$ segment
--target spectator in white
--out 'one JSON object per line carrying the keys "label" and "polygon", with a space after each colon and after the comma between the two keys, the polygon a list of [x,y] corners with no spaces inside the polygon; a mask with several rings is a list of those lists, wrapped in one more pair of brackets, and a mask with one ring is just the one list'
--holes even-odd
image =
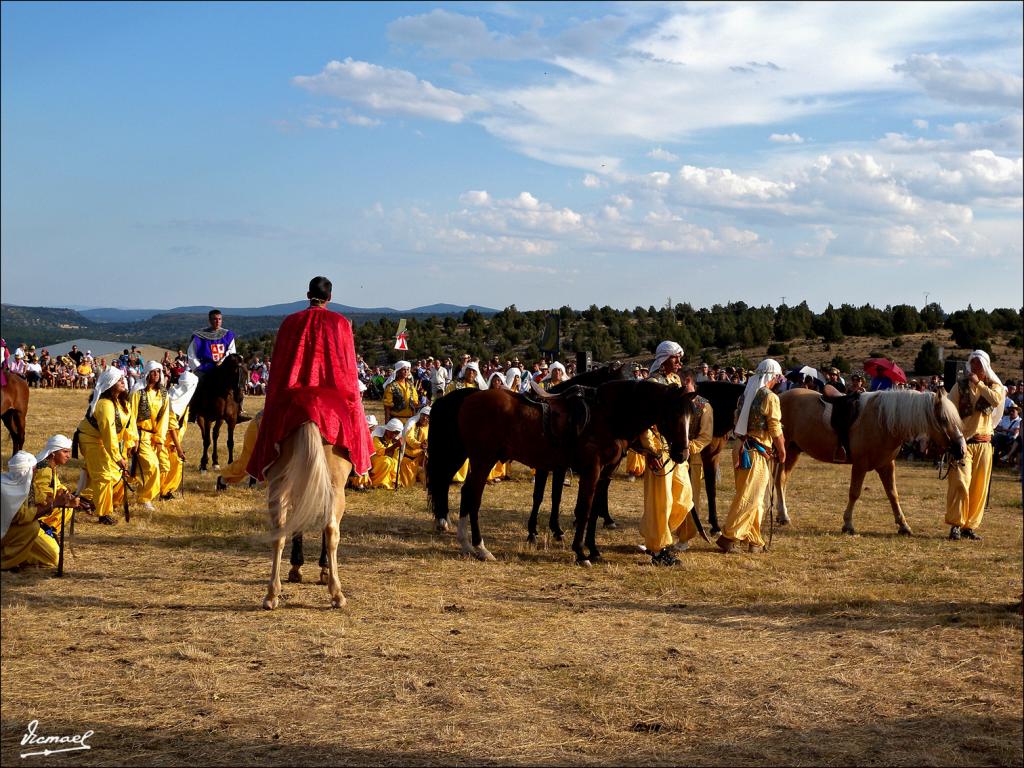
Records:
{"label": "spectator in white", "polygon": [[24,351],[21,347],[17,347],[14,352],[13,356],[8,358],[7,367],[8,371],[19,375],[25,378],[26,372],[25,355]]}
{"label": "spectator in white", "polygon": [[510,367],[505,373],[505,386],[512,391],[517,393],[522,391],[522,371],[517,367]]}
{"label": "spectator in white", "polygon": [[25,377],[30,387],[39,387],[42,379],[42,365],[34,358],[25,364]]}
{"label": "spectator in white", "polygon": [[703,362],[698,369],[695,379],[696,382],[705,382],[711,380],[709,374],[710,369],[708,363]]}
{"label": "spectator in white", "polygon": [[432,388],[432,397],[435,398],[441,397],[445,392],[451,380],[451,375],[449,369],[442,365],[440,360],[438,359],[432,361],[432,370],[430,375],[430,379]]}
{"label": "spectator in white", "polygon": [[1006,413],[995,428],[992,439],[993,447],[997,456],[1003,459],[1019,435],[1022,421],[1019,406],[1015,403],[1010,403],[1006,408]]}

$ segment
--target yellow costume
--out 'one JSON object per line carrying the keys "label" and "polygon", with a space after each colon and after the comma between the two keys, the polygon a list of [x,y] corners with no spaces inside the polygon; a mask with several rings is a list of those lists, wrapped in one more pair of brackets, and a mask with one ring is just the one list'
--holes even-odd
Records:
{"label": "yellow costume", "polygon": [[188,423],[188,406],[179,418],[171,409],[168,418],[167,437],[161,448],[161,462],[166,461],[167,471],[161,473],[161,497],[177,491],[182,484],[184,464],[178,456],[172,436],[176,436],[178,445],[184,446],[184,438]]}
{"label": "yellow costume", "polygon": [[633,477],[642,477],[646,469],[646,458],[644,454],[630,449],[627,451],[626,464],[626,468],[627,474]]}
{"label": "yellow costume", "polygon": [[490,482],[501,480],[507,477],[507,462],[497,462],[492,469],[487,479]]}
{"label": "yellow costume", "polygon": [[87,415],[79,424],[79,442],[89,477],[89,486],[82,495],[92,500],[97,516],[112,516],[115,505],[121,502],[124,489],[119,461],[127,460],[128,452],[135,442],[134,424],[130,410],[110,398],[99,397],[92,417]]}
{"label": "yellow costume", "polygon": [[414,415],[419,402],[419,398],[411,378],[393,381],[385,390],[382,403],[389,418],[399,418],[404,421]]}
{"label": "yellow costume", "polygon": [[241,482],[249,476],[246,469],[255,447],[263,412],[261,409],[247,425],[244,437],[241,454],[222,472],[221,477],[224,483],[233,484]]}
{"label": "yellow costume", "polygon": [[398,463],[397,454],[398,444],[397,440],[386,442],[381,438],[374,436],[373,441],[374,453],[371,457],[371,468],[370,472],[371,488],[394,488]]}
{"label": "yellow costume", "polygon": [[131,398],[132,414],[138,429],[139,436],[136,475],[140,482],[136,492],[139,503],[153,502],[161,494],[162,476],[170,472],[170,463],[167,451],[163,450],[169,423],[170,404],[165,392],[147,387],[132,393]]}
{"label": "yellow costume", "polygon": [[746,542],[751,546],[764,547],[764,542],[760,530],[761,522],[764,512],[764,496],[771,478],[771,465],[770,458],[773,440],[782,435],[781,410],[778,396],[766,387],[761,387],[757,392],[751,406],[746,437],[751,465],[749,469],[738,468],[734,470],[736,491],[722,535],[729,540]]}
{"label": "yellow costume", "polygon": [[[948,474],[945,524],[973,531],[981,524],[987,499],[989,481],[992,469],[992,450],[991,439],[994,429],[992,421],[992,408],[1003,402],[1006,396],[1006,388],[1001,384],[986,385],[983,381],[978,383],[958,382],[949,393],[949,397],[958,407],[963,424],[963,434],[967,442],[967,452],[962,466],[952,465]],[[966,391],[960,387],[966,384]]]}
{"label": "yellow costume", "polygon": [[[462,380],[450,382],[445,394],[461,389],[469,388],[470,389],[479,389],[477,382],[469,383]],[[469,471],[469,462],[468,458],[453,477],[452,482],[459,483],[464,483]]]}
{"label": "yellow costume", "polygon": [[27,565],[36,565],[46,567],[56,567],[58,563],[59,547],[56,541],[41,529],[35,516],[36,508],[30,497],[19,508],[0,544],[0,571]]}
{"label": "yellow costume", "polygon": [[429,425],[421,426],[417,423],[406,435],[406,445],[400,473],[400,485],[404,487],[415,485],[424,468],[425,454],[429,432]]}
{"label": "yellow costume", "polygon": [[713,439],[713,410],[710,403],[704,398],[698,395],[694,400],[695,415],[691,419],[689,453],[688,465],[693,508],[698,508],[703,480],[703,465],[701,453],[710,443]]}
{"label": "yellow costume", "polygon": [[[44,465],[35,471],[32,486],[32,495],[35,505],[39,506],[49,504],[58,492],[69,490],[60,480],[56,469],[48,465]],[[55,532],[59,534],[62,526],[62,517],[61,508],[55,508],[46,516],[39,518],[39,522],[53,528]],[[72,509],[67,509],[64,514],[65,520],[70,520]]]}

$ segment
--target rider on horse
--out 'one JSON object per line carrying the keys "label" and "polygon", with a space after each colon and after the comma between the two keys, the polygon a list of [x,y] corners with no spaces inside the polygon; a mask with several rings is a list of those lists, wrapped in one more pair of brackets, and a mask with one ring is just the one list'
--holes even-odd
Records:
{"label": "rider on horse", "polygon": [[[207,328],[194,331],[186,354],[190,370],[202,379],[203,375],[218,366],[230,355],[236,353],[235,340],[236,336],[233,331],[223,328],[223,317],[220,309],[211,309],[208,314],[209,324]],[[243,395],[240,385],[235,387],[235,400],[241,407]]]}

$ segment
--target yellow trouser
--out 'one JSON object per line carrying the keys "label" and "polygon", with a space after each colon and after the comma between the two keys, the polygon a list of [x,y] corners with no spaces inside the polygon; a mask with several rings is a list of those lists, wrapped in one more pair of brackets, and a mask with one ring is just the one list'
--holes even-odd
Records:
{"label": "yellow trouser", "polygon": [[492,469],[488,477],[488,481],[492,481],[498,479],[504,479],[507,475],[507,468],[505,463],[501,462],[497,462]]}
{"label": "yellow trouser", "polygon": [[763,547],[764,543],[760,530],[764,509],[764,496],[771,478],[770,464],[767,456],[753,449],[749,453],[752,467],[748,470],[737,468],[734,472],[736,490],[722,534],[726,538]]}
{"label": "yellow trouser", "polygon": [[656,472],[649,466],[644,475],[644,511],[640,521],[640,531],[649,552],[657,552],[672,544],[674,532],[683,543],[697,534],[696,528],[689,514],[692,500],[687,462],[673,465],[671,471],[661,470]]}
{"label": "yellow trouser", "polygon": [[462,466],[458,471],[453,478],[452,482],[464,483],[469,471],[469,460],[467,459]]}
{"label": "yellow trouser", "polygon": [[162,474],[169,471],[170,467],[169,458],[166,451],[162,450],[162,446],[152,442],[155,436],[151,433],[141,429],[140,440],[138,447],[138,456],[136,470],[136,479],[142,484],[137,489],[137,498],[140,503],[152,502],[157,499],[160,494]]}
{"label": "yellow trouser", "polygon": [[349,477],[349,485],[354,488],[359,489],[367,489],[371,487],[371,483],[369,474],[357,474],[353,472]]}
{"label": "yellow trouser", "polygon": [[58,563],[59,551],[58,543],[39,528],[37,523],[33,520],[30,525],[35,528],[36,534],[30,541],[29,545],[21,548],[17,551],[13,551],[13,547],[5,547],[0,554],[0,567],[4,570],[16,567],[29,566],[56,567]]}
{"label": "yellow trouser", "polygon": [[238,483],[248,477],[246,469],[254,451],[257,440],[261,418],[253,419],[247,424],[241,453],[221,474],[222,479],[225,483],[232,484]]}
{"label": "yellow trouser", "polygon": [[981,524],[987,499],[989,481],[992,468],[992,447],[990,443],[967,444],[967,452],[962,467],[951,466],[948,476],[946,511],[945,521],[947,525],[971,529],[975,529]]}
{"label": "yellow trouser", "polygon": [[700,454],[691,454],[689,464],[689,474],[693,500],[693,505],[700,513],[700,501],[704,483],[703,463]]}
{"label": "yellow trouser", "polygon": [[90,483],[82,494],[93,502],[97,516],[112,516],[115,505],[120,503],[123,497],[124,487],[121,481],[121,469],[111,458],[99,440],[80,433],[79,442],[80,451],[85,461]]}
{"label": "yellow trouser", "polygon": [[370,473],[371,487],[376,488],[384,487],[389,488],[394,488],[397,468],[398,463],[397,458],[386,455],[378,455],[374,454],[371,458],[371,468]]}
{"label": "yellow trouser", "polygon": [[628,474],[635,477],[639,477],[643,476],[646,469],[646,459],[644,455],[630,449],[627,451],[626,464],[626,470]]}
{"label": "yellow trouser", "polygon": [[418,457],[414,458],[403,457],[399,480],[400,487],[409,487],[415,485],[423,469],[422,454]]}
{"label": "yellow trouser", "polygon": [[[179,459],[175,450],[169,439],[161,447],[161,452],[167,456],[167,471],[161,473],[161,495],[176,492],[182,484],[184,463]],[[178,428],[178,440],[183,446],[186,424]]]}

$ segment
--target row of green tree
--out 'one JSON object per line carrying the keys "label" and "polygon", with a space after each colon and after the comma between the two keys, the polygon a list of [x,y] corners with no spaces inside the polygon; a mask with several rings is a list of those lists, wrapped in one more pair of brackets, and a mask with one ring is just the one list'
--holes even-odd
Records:
{"label": "row of green tree", "polygon": [[[991,340],[998,334],[1019,350],[1023,345],[1024,309],[962,310],[947,314],[937,302],[919,309],[909,305],[878,307],[845,304],[816,313],[804,302],[796,306],[752,307],[742,302],[697,309],[687,303],[673,305],[669,301],[665,306],[619,310],[607,306],[576,310],[564,305],[560,310],[522,312],[512,305],[489,317],[470,309],[460,317],[409,319],[406,327],[411,357],[454,357],[465,352],[484,359],[497,355],[502,361],[516,356],[531,361],[542,357],[540,343],[549,315],[556,315],[561,323],[559,356],[566,360],[582,350],[589,350],[598,361],[652,354],[660,341],[671,338],[689,350],[702,350],[702,358],[728,363],[731,350],[769,345],[769,354],[782,354],[788,341],[818,338],[829,344],[841,341],[846,337],[873,336],[890,339],[898,347],[901,335],[949,328],[958,347],[990,349]],[[356,348],[370,364],[385,364],[398,358],[394,345],[398,319],[384,317],[355,326]],[[271,354],[273,333],[265,333],[240,341],[240,351],[247,356]]]}

